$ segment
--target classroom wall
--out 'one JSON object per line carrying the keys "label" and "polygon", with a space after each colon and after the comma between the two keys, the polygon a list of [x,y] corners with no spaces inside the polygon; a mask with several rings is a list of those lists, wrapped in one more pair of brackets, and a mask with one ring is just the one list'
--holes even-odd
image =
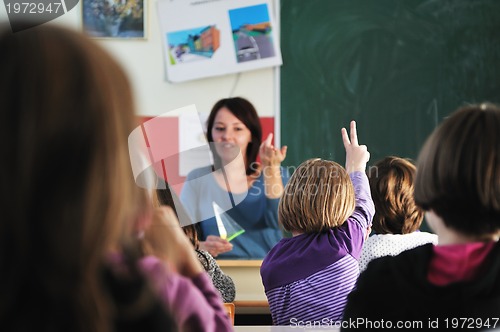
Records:
{"label": "classroom wall", "polygon": [[[135,92],[138,114],[142,116],[155,116],[191,104],[195,104],[199,112],[209,112],[212,106],[218,99],[231,96],[242,96],[250,100],[255,106],[260,116],[274,116],[277,107],[276,78],[275,69],[269,68],[241,73],[174,84],[165,81],[165,69],[163,61],[163,51],[157,13],[157,1],[149,0],[147,4],[147,40],[99,40],[99,43],[115,55],[118,60],[129,74]],[[81,30],[81,1],[75,8],[51,22]],[[6,7],[0,3],[0,22],[5,22],[7,18]],[[171,112],[172,116],[177,115]]]}

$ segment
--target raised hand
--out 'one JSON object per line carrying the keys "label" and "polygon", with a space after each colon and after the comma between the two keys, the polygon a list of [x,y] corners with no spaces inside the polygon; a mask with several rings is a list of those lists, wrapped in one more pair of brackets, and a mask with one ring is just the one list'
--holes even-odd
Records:
{"label": "raised hand", "polygon": [[281,197],[284,189],[280,168],[281,162],[286,158],[287,146],[283,146],[280,150],[276,148],[271,144],[273,136],[272,132],[261,145],[259,153],[264,173],[264,188],[266,197],[273,199]]}
{"label": "raised hand", "polygon": [[269,166],[280,166],[282,162],[286,157],[287,146],[283,146],[280,150],[271,144],[273,136],[271,132],[266,139],[261,145],[259,150],[259,154],[261,162],[264,167]]}
{"label": "raised hand", "polygon": [[347,173],[351,173],[356,171],[365,172],[367,162],[369,161],[370,155],[367,149],[367,145],[359,145],[358,140],[356,126],[356,122],[351,120],[350,127],[350,137],[348,134],[346,129],[344,128],[341,129],[341,133],[343,142],[346,152],[346,165],[345,165]]}

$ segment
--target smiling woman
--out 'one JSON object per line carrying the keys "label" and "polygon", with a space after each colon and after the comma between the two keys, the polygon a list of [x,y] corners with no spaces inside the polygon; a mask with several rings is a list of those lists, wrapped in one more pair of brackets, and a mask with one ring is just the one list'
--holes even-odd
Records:
{"label": "smiling woman", "polygon": [[[257,112],[252,104],[246,99],[236,97],[219,100],[213,107],[207,122],[207,138],[211,146],[214,162],[214,166],[196,169],[189,173],[181,194],[181,199],[194,223],[200,222],[200,247],[219,258],[236,258],[240,259],[263,258],[272,247],[283,237],[277,221],[277,205],[289,176],[280,166],[286,155],[286,146],[279,149],[271,144],[272,134],[262,143],[262,130]],[[225,219],[233,221],[246,231],[229,242],[225,239],[219,230]],[[258,155],[261,162],[257,162]]]}

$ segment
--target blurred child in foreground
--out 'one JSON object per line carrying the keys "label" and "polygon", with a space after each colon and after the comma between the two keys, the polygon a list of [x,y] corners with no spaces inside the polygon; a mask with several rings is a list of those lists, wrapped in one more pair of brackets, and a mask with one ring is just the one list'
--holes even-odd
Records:
{"label": "blurred child in foreground", "polygon": [[[429,137],[423,147],[418,158],[415,185],[415,202],[425,211],[428,224],[438,236],[438,245],[428,244],[405,251],[396,256],[386,256],[372,261],[361,275],[354,291],[350,294],[344,317],[348,322],[360,317],[373,321],[384,321],[394,326],[401,321],[438,322],[439,327],[484,329],[494,327],[496,317],[500,317],[500,246],[498,242],[500,227],[500,107],[489,104],[467,106],[459,109],[444,120]],[[370,329],[365,325],[355,327],[362,329]],[[352,327],[346,324],[345,329]]]}

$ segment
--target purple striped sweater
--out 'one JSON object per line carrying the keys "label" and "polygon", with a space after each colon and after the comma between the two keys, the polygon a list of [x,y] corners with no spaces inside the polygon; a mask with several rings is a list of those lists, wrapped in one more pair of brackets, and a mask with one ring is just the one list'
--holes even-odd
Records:
{"label": "purple striped sweater", "polygon": [[347,296],[354,287],[359,273],[359,259],[365,236],[368,227],[371,223],[374,212],[374,207],[370,192],[368,180],[365,174],[361,172],[353,172],[350,176],[355,189],[356,207],[352,216],[341,226],[321,233],[303,234],[290,238],[282,239],[268,254],[263,261],[260,272],[273,319],[274,325],[282,325],[309,324],[314,326],[328,324],[342,319],[342,313],[347,301]]}

